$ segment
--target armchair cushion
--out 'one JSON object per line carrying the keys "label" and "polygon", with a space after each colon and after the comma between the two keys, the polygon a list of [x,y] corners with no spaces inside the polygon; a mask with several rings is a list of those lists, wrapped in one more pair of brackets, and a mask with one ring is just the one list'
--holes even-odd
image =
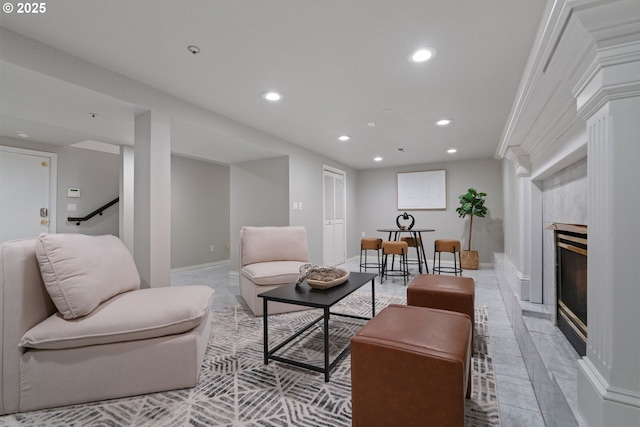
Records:
{"label": "armchair cushion", "polygon": [[73,319],[89,314],[102,302],[123,292],[138,289],[140,285],[140,279],[133,258],[124,244],[116,237],[111,235],[93,236],[78,234],[50,234],[42,233],[39,238],[36,248],[36,254],[45,286],[56,307],[65,319]]}
{"label": "armchair cushion", "polygon": [[293,226],[281,227],[269,226],[261,227],[245,226],[241,235],[242,259],[240,260],[242,266],[257,263],[275,261],[293,261],[308,262],[307,232],[303,226]]}
{"label": "armchair cushion", "polygon": [[213,290],[205,286],[189,286],[142,289],[134,292],[125,292],[114,297],[107,302],[98,306],[92,313],[80,319],[65,320],[57,313],[27,331],[20,340],[19,346],[40,349],[62,349],[145,339],[183,333],[197,327],[205,317],[213,295]]}
{"label": "armchair cushion", "polygon": [[252,281],[255,285],[278,285],[295,282],[299,277],[299,270],[301,265],[305,264],[305,262],[295,261],[275,261],[273,262],[264,262],[251,264],[242,268],[241,273]]}

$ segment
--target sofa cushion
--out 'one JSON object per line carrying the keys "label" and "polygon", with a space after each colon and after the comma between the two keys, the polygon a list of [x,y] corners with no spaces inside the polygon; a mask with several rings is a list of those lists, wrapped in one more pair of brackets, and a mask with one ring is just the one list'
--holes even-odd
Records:
{"label": "sofa cushion", "polygon": [[80,234],[50,234],[42,233],[39,238],[36,248],[36,254],[45,286],[56,307],[65,319],[75,318],[88,314],[102,302],[120,293],[140,288],[140,279],[133,258],[124,244],[116,237],[111,235],[91,236]]}
{"label": "sofa cushion", "polygon": [[241,236],[242,254],[242,259],[241,261],[243,266],[255,263],[273,261],[293,261],[308,262],[307,230],[302,226],[291,226],[277,227],[273,226],[257,227],[248,226],[243,228]]}
{"label": "sofa cushion", "polygon": [[78,319],[65,320],[58,312],[26,332],[19,342],[19,346],[40,349],[60,349],[146,339],[182,333],[190,330],[199,325],[209,309],[214,292],[211,288],[204,286],[184,286],[143,289],[122,293],[101,304],[90,314]]}
{"label": "sofa cushion", "polygon": [[297,281],[300,274],[299,271],[301,265],[305,264],[305,262],[293,261],[276,261],[272,262],[266,262],[250,264],[241,269],[241,274],[248,278],[257,285],[274,285],[291,283]]}

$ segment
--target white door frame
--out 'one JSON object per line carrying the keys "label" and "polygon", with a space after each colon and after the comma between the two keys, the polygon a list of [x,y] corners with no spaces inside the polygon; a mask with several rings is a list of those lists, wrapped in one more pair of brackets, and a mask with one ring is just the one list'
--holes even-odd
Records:
{"label": "white door frame", "polygon": [[[322,197],[323,203],[322,228],[324,231],[325,200],[325,190],[324,173],[327,172],[333,173],[342,176],[343,182],[344,187],[342,197],[343,197],[344,217],[344,233],[342,237],[343,246],[343,250],[345,255],[345,263],[348,258],[347,253],[347,245],[346,236],[348,235],[347,230],[347,214],[346,195],[347,189],[346,176],[346,172],[342,170],[323,164],[322,175]],[[323,251],[323,265],[326,265],[326,261],[328,261],[324,259],[324,248]],[[323,247],[325,243],[323,238]]]}
{"label": "white door frame", "polygon": [[53,153],[15,147],[0,145],[0,151],[11,152],[11,153],[35,156],[45,157],[49,159],[49,209],[49,233],[56,233],[57,221],[57,154]]}

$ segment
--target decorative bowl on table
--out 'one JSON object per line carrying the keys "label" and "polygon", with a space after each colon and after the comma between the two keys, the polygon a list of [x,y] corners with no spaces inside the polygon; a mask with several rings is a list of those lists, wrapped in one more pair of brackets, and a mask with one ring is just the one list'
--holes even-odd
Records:
{"label": "decorative bowl on table", "polygon": [[331,268],[325,267],[316,267],[318,268],[313,268],[307,271],[305,275],[308,285],[315,289],[328,289],[346,282],[349,278],[350,272],[340,269],[332,267]]}

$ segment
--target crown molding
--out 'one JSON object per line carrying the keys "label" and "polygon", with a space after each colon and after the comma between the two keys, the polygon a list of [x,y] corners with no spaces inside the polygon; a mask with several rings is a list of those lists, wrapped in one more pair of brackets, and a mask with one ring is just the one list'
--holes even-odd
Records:
{"label": "crown molding", "polygon": [[521,146],[509,146],[506,152],[504,157],[511,161],[514,166],[516,175],[518,178],[525,177],[529,177],[531,173],[531,164],[530,160],[529,155]]}
{"label": "crown molding", "polygon": [[[596,56],[582,76],[577,82],[572,92],[576,98],[578,115],[585,120],[591,116],[609,101],[640,96],[640,39],[619,45],[600,48],[596,50]],[[638,28],[638,37],[640,37],[640,28]]]}
{"label": "crown molding", "polygon": [[549,3],[520,85],[519,90],[495,154],[496,158],[519,158],[515,153],[508,154],[510,147],[517,146],[529,155],[529,167],[523,170],[538,170],[537,163],[550,156],[549,151],[553,151],[566,138],[565,134],[591,115],[610,100],[640,96],[640,3],[635,0],[556,0]]}

